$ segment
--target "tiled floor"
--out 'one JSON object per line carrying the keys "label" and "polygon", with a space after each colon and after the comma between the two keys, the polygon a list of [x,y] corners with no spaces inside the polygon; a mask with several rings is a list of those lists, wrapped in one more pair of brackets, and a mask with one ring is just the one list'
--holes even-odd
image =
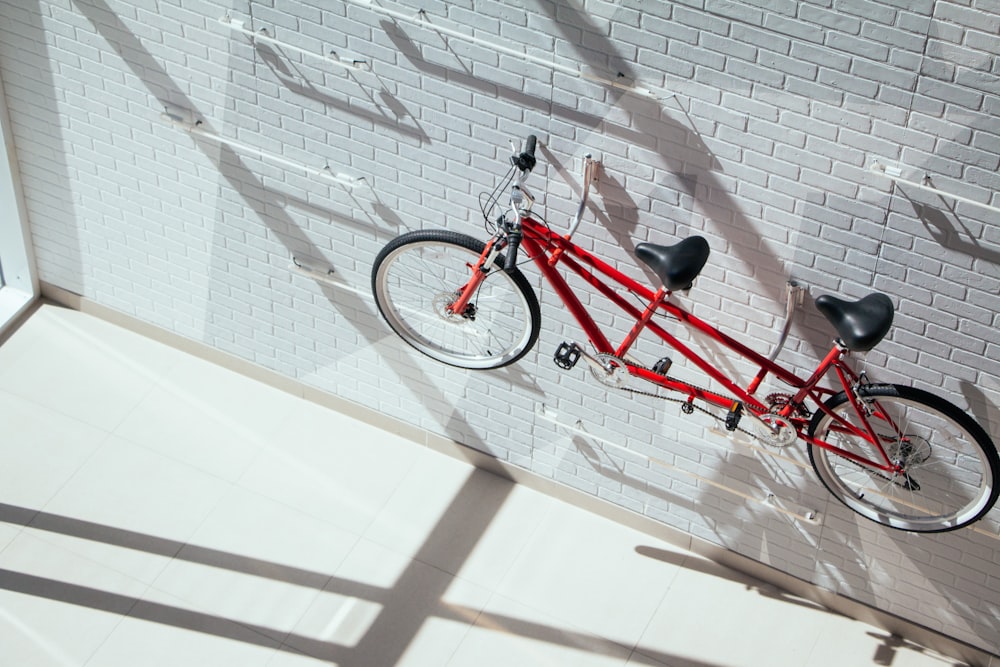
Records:
{"label": "tiled floor", "polygon": [[0,347],[0,665],[16,667],[182,665],[297,667],[311,665],[448,667],[814,665],[954,665],[949,661],[864,624],[845,619],[674,547],[366,425],[78,312],[44,305]]}

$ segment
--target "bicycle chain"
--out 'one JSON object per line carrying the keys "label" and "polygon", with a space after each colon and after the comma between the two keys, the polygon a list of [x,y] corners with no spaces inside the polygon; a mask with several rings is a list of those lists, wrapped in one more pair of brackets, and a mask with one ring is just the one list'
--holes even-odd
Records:
{"label": "bicycle chain", "polygon": [[[685,405],[689,405],[692,409],[708,415],[717,421],[724,423],[725,419],[707,409],[688,400],[664,396],[655,392],[646,391],[631,387],[618,387],[620,390],[639,395],[660,399],[664,401]],[[851,463],[869,474],[879,477],[895,485],[904,486],[900,481],[871,468],[860,464],[849,459],[843,459],[847,462]],[[760,440],[758,435],[742,427],[738,427],[734,430],[749,436],[755,440]],[[690,385],[692,388],[707,392],[709,390],[694,385]]]}
{"label": "bicycle chain", "polygon": [[[622,386],[617,389],[635,394],[660,399],[664,401],[690,406],[692,411],[696,410],[711,417],[717,421],[721,422],[725,422],[725,418],[718,415],[704,407],[688,400],[664,396],[655,392],[646,391],[632,387],[628,387]],[[741,427],[734,429],[749,436],[755,440],[759,440],[758,436],[753,432]],[[707,393],[713,393],[706,389],[693,385],[688,385],[692,388]],[[663,376],[667,379],[677,381],[667,376]]]}

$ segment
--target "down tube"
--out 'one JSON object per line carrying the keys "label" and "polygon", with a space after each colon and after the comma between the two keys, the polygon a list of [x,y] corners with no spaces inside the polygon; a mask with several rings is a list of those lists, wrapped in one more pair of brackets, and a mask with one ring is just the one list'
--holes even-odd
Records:
{"label": "down tube", "polygon": [[548,263],[548,256],[534,239],[526,235],[521,240],[521,247],[533,258],[536,265],[582,328],[590,341],[598,352],[611,354],[614,350],[605,336],[587,312],[585,308],[566,281],[558,271]]}

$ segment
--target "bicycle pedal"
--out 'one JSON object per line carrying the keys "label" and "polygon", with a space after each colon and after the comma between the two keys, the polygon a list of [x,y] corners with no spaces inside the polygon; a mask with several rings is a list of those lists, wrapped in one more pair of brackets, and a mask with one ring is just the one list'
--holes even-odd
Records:
{"label": "bicycle pedal", "polygon": [[735,402],[730,409],[725,418],[725,427],[727,431],[736,431],[742,416],[743,408],[743,403]]}
{"label": "bicycle pedal", "polygon": [[654,364],[651,369],[652,372],[665,377],[667,374],[672,364],[672,361],[670,357],[663,357]]}
{"label": "bicycle pedal", "polygon": [[582,351],[576,343],[571,343],[563,342],[558,347],[554,355],[554,361],[557,366],[565,370],[572,369],[582,356]]}

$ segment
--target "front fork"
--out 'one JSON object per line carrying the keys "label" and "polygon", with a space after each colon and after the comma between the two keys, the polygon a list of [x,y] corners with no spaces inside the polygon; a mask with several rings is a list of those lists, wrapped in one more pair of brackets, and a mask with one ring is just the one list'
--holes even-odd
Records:
{"label": "front fork", "polygon": [[474,295],[487,276],[501,251],[506,244],[503,236],[496,236],[487,243],[476,264],[471,267],[471,275],[469,281],[463,286],[457,290],[457,299],[446,307],[446,311],[454,315],[464,316]]}

